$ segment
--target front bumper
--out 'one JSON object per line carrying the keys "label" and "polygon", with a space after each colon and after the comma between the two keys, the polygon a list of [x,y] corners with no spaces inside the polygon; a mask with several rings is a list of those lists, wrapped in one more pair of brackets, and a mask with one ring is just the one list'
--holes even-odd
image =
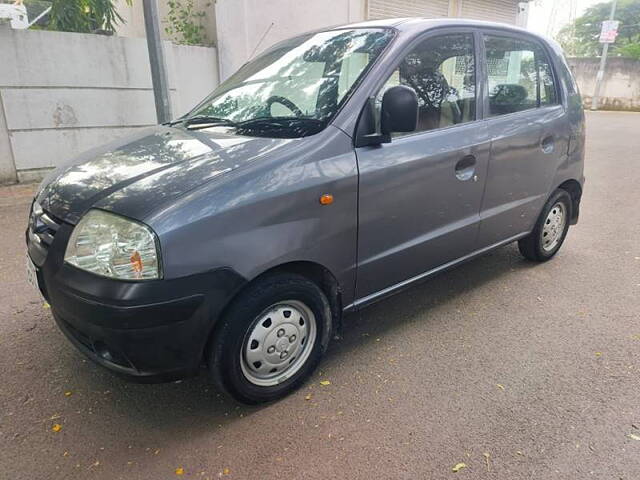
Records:
{"label": "front bumper", "polygon": [[[176,279],[135,282],[115,280],[94,275],[64,263],[63,259],[67,242],[73,227],[63,223],[57,231],[44,260],[37,270],[38,282],[41,292],[49,303],[55,320],[61,330],[77,348],[97,363],[121,375],[142,382],[170,381],[195,374],[201,365],[205,348],[216,321],[224,307],[246,281],[231,269],[224,268]],[[27,234],[28,249],[33,260],[31,240]]]}

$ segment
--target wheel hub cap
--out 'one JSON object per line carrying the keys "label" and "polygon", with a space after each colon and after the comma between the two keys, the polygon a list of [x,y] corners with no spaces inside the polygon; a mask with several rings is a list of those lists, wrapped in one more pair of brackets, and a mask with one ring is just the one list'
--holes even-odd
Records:
{"label": "wheel hub cap", "polygon": [[566,221],[566,214],[564,206],[562,203],[556,203],[550,210],[544,223],[541,235],[541,242],[543,250],[547,252],[552,251],[557,246],[561,239],[564,232]]}
{"label": "wheel hub cap", "polygon": [[248,381],[259,386],[272,386],[282,382],[297,372],[305,363],[312,350],[316,334],[316,322],[312,310],[302,302],[292,300],[278,303],[270,307],[256,318],[249,329],[243,343],[241,354],[241,365],[243,373]]}

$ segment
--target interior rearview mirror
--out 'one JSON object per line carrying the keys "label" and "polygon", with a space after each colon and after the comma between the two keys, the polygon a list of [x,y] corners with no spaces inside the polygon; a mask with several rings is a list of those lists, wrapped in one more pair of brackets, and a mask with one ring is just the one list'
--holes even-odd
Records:
{"label": "interior rearview mirror", "polygon": [[381,111],[381,134],[386,135],[397,132],[411,132],[416,130],[418,118],[418,101],[416,93],[412,88],[402,85],[389,88],[383,95]]}

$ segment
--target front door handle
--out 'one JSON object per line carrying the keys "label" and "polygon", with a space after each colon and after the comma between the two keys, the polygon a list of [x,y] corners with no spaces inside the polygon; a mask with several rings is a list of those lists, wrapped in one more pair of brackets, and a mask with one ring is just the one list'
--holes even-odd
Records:
{"label": "front door handle", "polygon": [[552,153],[554,149],[554,139],[553,135],[549,135],[549,136],[544,137],[541,142],[541,148],[543,152],[543,153],[548,154]]}
{"label": "front door handle", "polygon": [[461,181],[467,181],[473,178],[478,179],[475,175],[476,162],[476,158],[472,155],[467,155],[457,162],[455,169],[455,174],[457,178]]}

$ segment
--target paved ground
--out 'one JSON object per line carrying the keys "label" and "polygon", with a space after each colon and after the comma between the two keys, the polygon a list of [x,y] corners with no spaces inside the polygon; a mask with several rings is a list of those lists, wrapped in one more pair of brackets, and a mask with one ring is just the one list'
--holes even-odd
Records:
{"label": "paved ground", "polygon": [[[30,194],[23,186],[0,190],[0,457],[0,479],[170,479],[174,478],[309,479],[626,479],[640,479],[640,114],[597,113],[589,116],[588,180],[580,224],[573,228],[557,259],[537,267],[520,259],[515,246],[506,247],[350,318],[343,340],[334,343],[318,374],[303,390],[276,404],[261,408],[243,408],[221,398],[203,377],[167,385],[138,385],[123,382],[82,358],[54,327],[50,314],[23,280],[23,234]],[[459,461],[468,465],[457,474],[451,470]]]}

